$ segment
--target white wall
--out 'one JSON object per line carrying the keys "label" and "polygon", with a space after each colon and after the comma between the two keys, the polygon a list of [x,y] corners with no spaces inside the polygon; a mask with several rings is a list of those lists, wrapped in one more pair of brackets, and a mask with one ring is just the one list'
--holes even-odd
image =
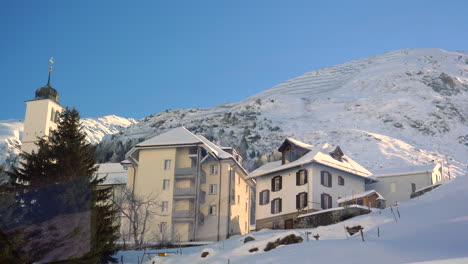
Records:
{"label": "white wall", "polygon": [[[386,176],[378,177],[378,182],[376,183],[366,185],[366,190],[375,190],[381,194],[385,198],[387,206],[395,205],[397,201],[399,203],[409,200],[412,192],[412,188],[411,183],[416,183],[416,190],[430,185],[432,184],[433,173],[429,172],[424,173],[417,173],[402,175],[390,176]],[[395,192],[392,192],[391,187],[392,183],[396,184],[395,185]],[[437,178],[435,174],[434,173],[434,178]]]}
{"label": "white wall", "polygon": [[[313,197],[308,199],[312,200],[312,205],[311,209],[321,210],[321,194],[326,193],[332,196],[332,203],[333,207],[338,207],[337,201],[339,198],[354,194],[361,193],[365,191],[365,178],[358,176],[319,164],[315,164],[313,167],[313,176],[312,180],[313,184],[311,185]],[[328,187],[321,185],[321,170],[329,171],[332,175],[332,187]],[[338,176],[342,176],[345,182],[343,186],[338,185]]]}
{"label": "white wall", "polygon": [[[303,192],[308,192],[308,209],[321,210],[321,194],[326,193],[332,196],[332,201],[333,207],[337,206],[337,199],[355,193],[360,193],[365,191],[365,179],[355,175],[328,167],[323,165],[314,163],[307,165],[302,168],[296,168],[283,171],[279,173],[265,176],[257,177],[256,192],[256,220],[286,214],[297,212],[296,205],[296,194]],[[301,186],[296,186],[296,172],[302,169],[306,169],[308,173],[308,183]],[[332,187],[326,187],[321,184],[321,170],[326,170],[332,174]],[[271,179],[278,175],[282,175],[282,190],[275,192],[271,192]],[[271,214],[271,201],[276,198],[282,198],[282,212],[278,214]],[[262,205],[259,204],[260,192],[264,190],[270,190],[270,201],[268,204]],[[345,181],[344,186],[338,185],[338,176],[342,176]]]}

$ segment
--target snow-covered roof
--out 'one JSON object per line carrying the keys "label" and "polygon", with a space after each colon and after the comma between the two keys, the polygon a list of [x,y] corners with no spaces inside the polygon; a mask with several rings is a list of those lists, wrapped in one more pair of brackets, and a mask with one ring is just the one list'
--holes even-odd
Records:
{"label": "snow-covered roof", "polygon": [[313,145],[307,144],[298,140],[291,138],[287,138],[286,140],[297,146],[301,147],[302,148],[312,150],[314,146]]}
{"label": "snow-covered roof", "polygon": [[[372,175],[372,173],[345,155],[342,157],[342,161],[338,161],[329,155],[333,148],[329,144],[325,144],[321,147],[306,147],[311,150],[300,158],[294,161],[282,165],[282,161],[276,161],[267,163],[257,169],[249,174],[250,177],[253,178],[276,172],[292,168],[303,165],[308,163],[315,162],[331,167],[354,174],[363,177],[367,177]],[[307,144],[305,145],[312,146]]]}
{"label": "snow-covered roof", "polygon": [[173,129],[154,137],[137,144],[136,147],[158,146],[177,145],[189,144],[193,144],[202,143],[201,139],[192,133],[184,127],[179,127],[174,129]]}
{"label": "snow-covered roof", "polygon": [[416,173],[427,172],[433,172],[436,167],[441,165],[437,163],[437,164],[433,163],[433,164],[420,165],[414,166],[399,167],[395,168],[383,169],[374,171],[374,176],[378,177],[396,175],[412,174]]}
{"label": "snow-covered roof", "polygon": [[[248,173],[238,161],[229,153],[223,150],[223,148],[227,149],[228,147],[220,147],[204,137],[203,135],[196,135],[191,132],[184,127],[180,127],[168,131],[159,135],[142,142],[136,145],[133,149],[128,152],[126,156],[129,156],[140,147],[145,148],[150,147],[187,145],[194,144],[202,144],[213,154],[218,158],[223,159],[233,159],[246,174]],[[232,147],[228,148],[232,149]]]}
{"label": "snow-covered roof", "polygon": [[378,196],[377,200],[378,199],[383,199],[385,198],[376,191],[374,190],[371,190],[364,192],[350,195],[343,197],[337,200],[337,203],[342,203],[348,201],[365,197],[367,197],[373,194],[377,194]]}
{"label": "snow-covered roof", "polygon": [[98,168],[97,175],[99,179],[100,179],[107,176],[106,180],[100,185],[119,184],[126,184],[127,178],[127,172],[120,163],[105,163],[101,164],[97,164]]}

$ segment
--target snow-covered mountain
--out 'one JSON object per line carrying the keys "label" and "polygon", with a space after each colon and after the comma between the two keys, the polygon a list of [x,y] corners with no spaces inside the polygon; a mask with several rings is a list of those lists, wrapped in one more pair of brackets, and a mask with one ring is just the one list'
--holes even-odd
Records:
{"label": "snow-covered mountain", "polygon": [[[9,169],[13,165],[17,163],[21,145],[21,139],[23,131],[23,120],[14,119],[16,120],[0,120],[0,166],[5,167],[5,169]],[[93,118],[86,118],[82,120],[82,126],[83,130],[87,136],[87,139],[90,143],[95,144],[99,143],[105,136],[112,135],[129,126],[138,122],[131,118],[125,118],[112,115],[108,116]]]}
{"label": "snow-covered mountain", "polygon": [[341,146],[345,153],[372,171],[374,169],[439,162],[443,160],[449,160],[452,175],[463,174],[468,158],[468,53],[446,51],[439,49],[408,49],[395,51],[309,72],[280,84],[237,103],[229,103],[206,109],[197,108],[168,110],[149,116],[112,137],[107,137],[98,147],[102,161],[120,161],[127,150],[138,142],[179,126],[184,126],[193,132],[202,134],[219,144],[237,147],[244,156],[247,168],[252,169],[269,160],[274,159],[274,152],[285,137],[292,137],[314,145],[328,143]]}

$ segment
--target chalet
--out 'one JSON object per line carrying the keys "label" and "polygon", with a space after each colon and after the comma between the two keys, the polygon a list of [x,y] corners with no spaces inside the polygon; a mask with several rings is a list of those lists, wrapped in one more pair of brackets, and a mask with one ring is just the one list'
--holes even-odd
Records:
{"label": "chalet", "polygon": [[327,144],[319,148],[288,137],[277,150],[282,153],[282,160],[267,163],[249,174],[249,178],[257,180],[256,195],[257,199],[256,210],[256,229],[271,228],[289,229],[294,227],[294,223],[298,215],[336,207],[338,199],[356,193],[361,193],[365,191],[365,185],[372,173],[344,154],[340,147],[333,147]]}
{"label": "chalet", "polygon": [[374,182],[369,182],[366,186],[366,190],[375,190],[386,198],[387,205],[394,205],[410,199],[412,194],[423,188],[436,185],[442,181],[442,165],[437,163],[419,166],[403,167],[374,171]]}

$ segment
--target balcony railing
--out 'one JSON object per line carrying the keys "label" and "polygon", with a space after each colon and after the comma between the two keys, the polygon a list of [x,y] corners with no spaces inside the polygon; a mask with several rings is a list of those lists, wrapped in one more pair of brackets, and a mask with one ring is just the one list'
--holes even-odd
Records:
{"label": "balcony railing", "polygon": [[174,188],[174,196],[193,196],[197,193],[196,192],[194,187],[184,188],[176,188],[178,187]]}
{"label": "balcony railing", "polygon": [[193,210],[175,210],[174,212],[173,210],[172,217],[175,218],[194,218],[195,215]]}
{"label": "balcony railing", "polygon": [[195,176],[196,174],[196,167],[190,167],[186,168],[175,168],[175,175],[176,177],[179,176],[185,177],[190,176]]}

